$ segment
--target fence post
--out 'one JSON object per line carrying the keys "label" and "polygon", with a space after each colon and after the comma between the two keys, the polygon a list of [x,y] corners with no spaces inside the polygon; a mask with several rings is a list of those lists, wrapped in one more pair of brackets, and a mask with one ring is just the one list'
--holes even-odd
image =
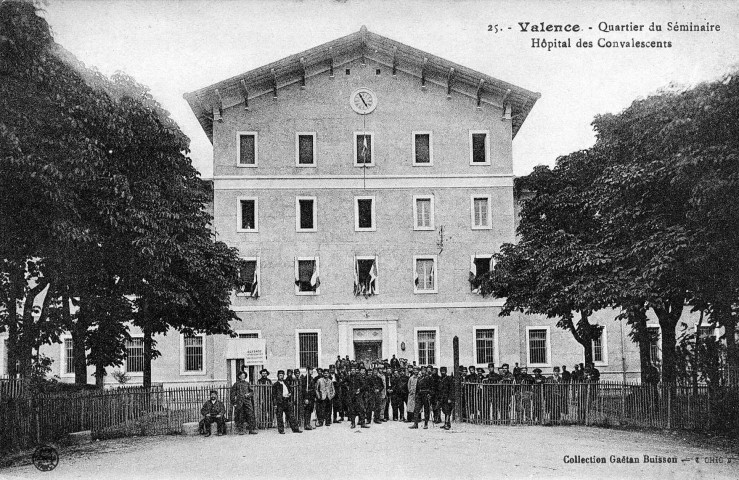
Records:
{"label": "fence post", "polygon": [[584,399],[585,403],[585,425],[587,426],[589,425],[590,407],[590,383],[586,384],[586,394]]}
{"label": "fence post", "polygon": [[459,421],[461,417],[458,412],[462,408],[461,395],[461,375],[459,371],[459,340],[458,336],[454,336],[453,341],[453,370],[455,403],[456,407],[453,411],[453,417],[455,422]]}
{"label": "fence post", "polygon": [[672,387],[671,385],[667,385],[667,392],[668,396],[667,403],[667,429],[671,429],[671,423],[672,407],[671,403],[672,397],[671,393],[672,391]]}

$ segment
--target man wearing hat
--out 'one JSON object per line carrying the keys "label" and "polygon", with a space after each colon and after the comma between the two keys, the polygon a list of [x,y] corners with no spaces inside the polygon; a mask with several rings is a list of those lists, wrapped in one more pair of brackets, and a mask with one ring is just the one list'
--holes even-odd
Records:
{"label": "man wearing hat", "polygon": [[332,380],[330,376],[330,371],[327,369],[323,371],[323,376],[317,379],[315,387],[316,396],[318,404],[316,410],[317,418],[319,427],[325,424],[327,427],[331,425],[332,419],[332,401],[335,395],[335,391]]}
{"label": "man wearing hat", "polygon": [[365,397],[367,393],[368,385],[366,377],[366,369],[362,366],[358,374],[356,366],[353,366],[351,374],[347,380],[348,392],[350,400],[349,414],[351,422],[351,429],[356,427],[355,418],[359,417],[360,428],[369,428],[365,421],[366,417],[365,407],[366,409]]}
{"label": "man wearing hat", "polygon": [[211,435],[211,424],[216,421],[217,424],[217,436],[223,436],[226,432],[225,414],[226,412],[225,405],[218,398],[218,392],[215,390],[210,390],[210,399],[204,403],[201,409],[201,415],[203,415],[203,424],[206,437]]}
{"label": "man wearing hat", "polygon": [[561,375],[559,366],[553,366],[553,376],[546,379],[547,386],[545,387],[545,407],[550,418],[550,422],[559,422],[563,410],[566,415],[568,411],[567,401],[565,401],[567,389],[569,388]]}
{"label": "man wearing hat", "polygon": [[254,396],[252,388],[246,381],[246,372],[242,370],[238,374],[237,380],[231,388],[230,393],[230,398],[231,404],[235,407],[234,414],[234,422],[239,435],[244,435],[244,427],[245,419],[248,424],[250,434],[257,434],[253,398]]}
{"label": "man wearing hat", "polygon": [[416,396],[414,408],[414,424],[408,428],[417,429],[421,415],[421,410],[423,407],[424,413],[424,429],[428,429],[428,424],[430,417],[430,401],[432,384],[431,383],[430,373],[428,369],[423,369],[421,378],[419,377],[416,387]]}
{"label": "man wearing hat", "polygon": [[447,367],[443,366],[439,369],[441,373],[438,384],[437,398],[441,409],[445,417],[445,422],[442,428],[446,430],[451,430],[451,415],[454,408],[455,397],[454,394],[454,382],[453,377],[447,375]]}
{"label": "man wearing hat", "polygon": [[260,372],[260,377],[257,381],[257,384],[262,385],[272,385],[271,381],[268,377],[270,373],[266,368],[263,368]]}
{"label": "man wearing hat", "polygon": [[500,377],[500,383],[503,385],[500,390],[500,412],[502,421],[508,421],[510,417],[511,398],[513,394],[513,384],[515,379],[509,370],[509,364],[505,363],[501,366],[499,373]]}
{"label": "man wearing hat", "polygon": [[287,419],[289,425],[294,433],[302,433],[299,428],[292,411],[293,406],[292,397],[292,392],[285,382],[285,372],[282,370],[278,370],[278,380],[272,386],[273,399],[276,410],[278,430],[280,434],[285,434],[283,414]]}
{"label": "man wearing hat", "polygon": [[299,384],[303,403],[302,407],[304,430],[311,430],[315,429],[311,425],[311,419],[314,408],[315,400],[315,385],[313,377],[313,368],[309,365],[306,369],[306,374],[300,376]]}

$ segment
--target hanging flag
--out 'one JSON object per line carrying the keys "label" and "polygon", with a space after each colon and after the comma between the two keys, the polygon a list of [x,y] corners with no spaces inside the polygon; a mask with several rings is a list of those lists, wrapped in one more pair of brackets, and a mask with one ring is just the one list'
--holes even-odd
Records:
{"label": "hanging flag", "polygon": [[419,283],[419,277],[417,267],[416,265],[416,269],[414,272],[414,285],[417,287]]}
{"label": "hanging flag", "polygon": [[358,264],[355,254],[354,259],[354,293],[357,297],[360,293],[359,277]]}
{"label": "hanging flag", "polygon": [[369,283],[368,294],[371,295],[376,293],[376,280],[378,275],[377,264],[377,257],[375,257],[371,266],[369,273],[369,279],[370,277]]}
{"label": "hanging flag", "polygon": [[318,273],[318,261],[317,257],[314,261],[313,273],[310,280],[310,283],[313,288],[314,291],[318,289],[320,285],[320,279]]}
{"label": "hanging flag", "polygon": [[474,256],[471,261],[470,271],[469,274],[469,278],[468,280],[470,284],[470,288],[472,293],[477,293],[479,289],[475,287],[477,274],[475,260]]}
{"label": "hanging flag", "polygon": [[255,268],[252,285],[251,293],[251,297],[255,299],[258,299],[259,295],[258,276],[258,272],[256,268]]}
{"label": "hanging flag", "polygon": [[294,260],[295,264],[299,267],[296,269],[296,273],[295,284],[298,288],[300,285],[300,272],[299,263],[296,257]]}
{"label": "hanging flag", "polygon": [[367,162],[368,147],[367,136],[366,134],[363,134],[363,142],[362,149],[361,153],[363,161],[363,164],[366,164]]}

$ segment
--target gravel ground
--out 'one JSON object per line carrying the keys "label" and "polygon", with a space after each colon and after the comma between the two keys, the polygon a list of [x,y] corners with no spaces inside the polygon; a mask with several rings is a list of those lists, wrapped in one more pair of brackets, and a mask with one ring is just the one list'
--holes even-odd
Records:
{"label": "gravel ground", "polygon": [[[133,438],[103,441],[62,450],[58,467],[53,472],[41,472],[28,464],[0,470],[0,478],[78,479],[195,478],[226,479],[236,475],[260,478],[342,479],[365,478],[431,479],[438,478],[603,478],[739,478],[739,454],[715,447],[700,446],[700,440],[686,441],[677,434],[578,427],[523,427],[456,425],[449,432],[430,426],[428,430],[408,430],[407,424],[392,422],[366,429],[351,429],[346,422],[304,433],[279,435],[275,430],[262,431],[256,436],[193,437],[171,436]],[[678,459],[676,463],[644,463],[644,455]],[[641,464],[611,463],[611,457],[637,457]],[[592,461],[604,456],[605,463],[567,463],[566,458],[573,459],[578,456]]]}

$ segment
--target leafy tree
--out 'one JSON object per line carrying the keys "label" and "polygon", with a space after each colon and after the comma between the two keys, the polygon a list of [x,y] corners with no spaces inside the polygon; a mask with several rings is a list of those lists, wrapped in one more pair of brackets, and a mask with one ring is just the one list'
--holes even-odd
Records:
{"label": "leafy tree", "polygon": [[517,179],[516,186],[519,198],[522,193],[530,197],[524,201],[518,231],[519,243],[503,245],[493,272],[482,281],[481,290],[484,296],[490,294],[507,299],[500,315],[509,315],[513,310],[529,314],[542,314],[558,320],[557,326],[570,332],[583,349],[586,362],[592,362],[592,341],[599,337],[603,327],[589,322],[592,313],[608,306],[612,288],[609,276],[613,264],[607,253],[598,247],[599,215],[587,205],[587,188],[600,171],[597,154],[590,151],[580,151],[558,159],[554,170],[544,166],[536,167],[530,175]]}

